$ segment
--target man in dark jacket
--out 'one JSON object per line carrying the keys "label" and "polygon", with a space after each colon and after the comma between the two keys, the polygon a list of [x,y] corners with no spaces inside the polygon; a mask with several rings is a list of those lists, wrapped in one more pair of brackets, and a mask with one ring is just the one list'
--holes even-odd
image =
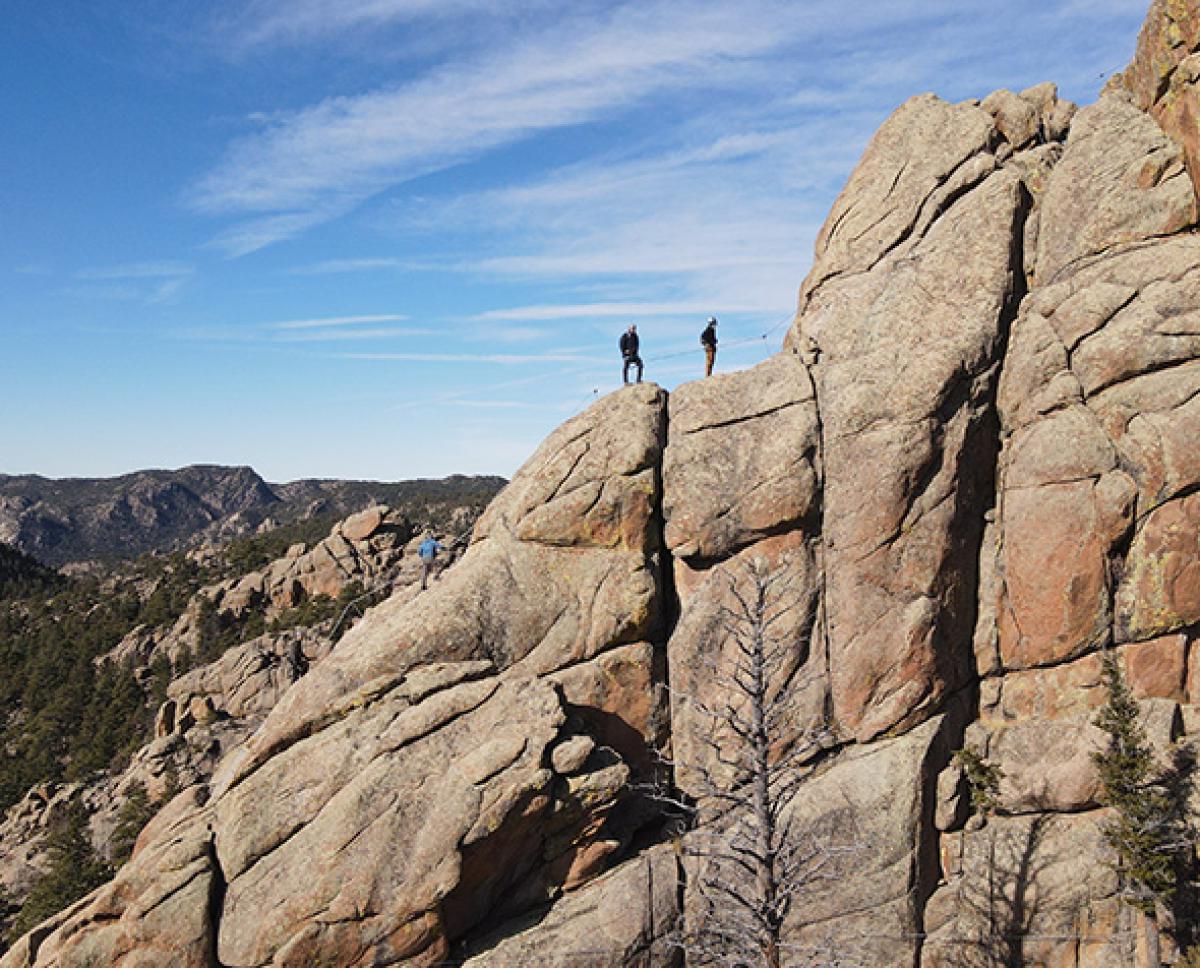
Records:
{"label": "man in dark jacket", "polygon": [[705,377],[710,376],[713,370],[718,342],[716,333],[717,319],[710,316],[707,321],[707,325],[700,337],[700,342],[704,348],[706,361],[705,368]]}
{"label": "man in dark jacket", "polygon": [[638,383],[642,382],[643,362],[638,354],[639,348],[639,340],[635,325],[630,325],[627,331],[620,337],[619,346],[624,361],[623,370],[623,381],[627,386],[629,382],[629,370],[631,366],[636,366],[636,379]]}

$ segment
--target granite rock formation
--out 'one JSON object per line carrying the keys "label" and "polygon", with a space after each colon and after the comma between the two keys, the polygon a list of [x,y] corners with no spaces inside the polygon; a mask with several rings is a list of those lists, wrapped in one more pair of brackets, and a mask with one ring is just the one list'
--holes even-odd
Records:
{"label": "granite rock formation", "polygon": [[[352,627],[369,605],[389,596],[402,601],[417,595],[420,572],[417,549],[422,538],[405,515],[384,506],[374,506],[335,524],[327,537],[310,547],[300,542],[263,568],[199,588],[179,620],[154,627],[138,626],[96,663],[130,668],[133,678],[149,690],[157,668],[186,668],[165,685],[166,697],[156,712],[153,740],[135,753],[119,772],[102,771],[88,779],[37,785],[0,820],[0,888],[11,901],[21,903],[47,866],[46,838],[75,797],[87,807],[91,844],[105,861],[114,861],[123,808],[143,793],[150,804],[163,803],[177,788],[207,782],[224,753],[240,744],[260,725],[288,688],[331,650],[334,639]],[[201,628],[208,613],[209,627],[237,632],[256,627],[264,631],[226,649],[215,660],[191,669],[188,657],[211,655]],[[7,559],[17,563],[14,580],[55,586],[62,577],[12,550]],[[462,551],[452,535],[438,535],[451,548],[440,564],[451,568]],[[219,550],[207,545],[188,554],[200,563],[221,555]],[[306,614],[302,606],[323,603],[325,607]]]}
{"label": "granite rock formation", "polygon": [[[844,831],[859,849],[787,915],[787,963],[804,964],[832,946],[849,963],[920,968],[998,963],[1103,968],[1133,963],[1132,933],[1104,856],[1094,763],[1101,650],[1115,654],[1142,703],[1149,734],[1162,752],[1200,731],[1200,458],[1200,244],[1197,240],[1195,4],[1155,0],[1132,67],[1080,112],[1047,85],[952,106],[928,94],[904,104],[875,136],[825,224],[784,351],[755,368],[663,392],[648,384],[620,390],[555,431],[490,508],[455,572],[426,595],[385,601],[281,697],[261,728],[155,818],[117,879],[28,936],[0,962],[3,968],[102,964],[256,965],[503,964],[674,965],[673,928],[694,901],[682,862],[692,835],[664,828],[641,791],[669,750],[679,795],[700,795],[699,775],[719,769],[722,738],[704,734],[693,704],[725,662],[720,613],[751,560],[788,576],[793,653],[776,687],[792,697],[780,751],[820,734],[795,770],[787,823],[804,831]],[[995,817],[972,817],[957,750],[969,746],[1004,770]]]}

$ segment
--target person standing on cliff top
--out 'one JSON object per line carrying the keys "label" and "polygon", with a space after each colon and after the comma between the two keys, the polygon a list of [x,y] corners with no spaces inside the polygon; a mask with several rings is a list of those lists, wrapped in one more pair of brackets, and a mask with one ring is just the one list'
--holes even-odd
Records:
{"label": "person standing on cliff top", "polygon": [[643,363],[639,355],[639,339],[637,334],[636,325],[631,324],[626,332],[620,337],[619,346],[624,361],[623,370],[623,383],[629,385],[629,371],[631,366],[636,366],[636,383],[642,383]]}
{"label": "person standing on cliff top", "polygon": [[700,340],[705,352],[705,377],[711,376],[714,366],[718,341],[716,333],[717,319],[711,315],[707,321],[707,325],[700,336]]}

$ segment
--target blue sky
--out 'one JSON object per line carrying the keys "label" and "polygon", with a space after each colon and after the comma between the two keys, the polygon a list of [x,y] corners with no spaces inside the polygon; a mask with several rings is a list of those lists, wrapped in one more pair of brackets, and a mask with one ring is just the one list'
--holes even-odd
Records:
{"label": "blue sky", "polygon": [[0,472],[84,477],[200,462],[250,464],[273,481],[315,476],[393,479],[454,473],[512,473],[552,428],[619,383],[618,333],[638,322],[648,376],[670,388],[701,371],[698,333],[709,313],[721,318],[719,371],[755,364],[778,348],[821,221],[872,132],[903,99],[928,90],[954,101],[1054,79],[1062,95],[1084,103],[1130,58],[1146,0],[836,0],[640,0],[631,3],[462,0],[249,0],[184,4],[169,0],[9,0],[0,47]]}

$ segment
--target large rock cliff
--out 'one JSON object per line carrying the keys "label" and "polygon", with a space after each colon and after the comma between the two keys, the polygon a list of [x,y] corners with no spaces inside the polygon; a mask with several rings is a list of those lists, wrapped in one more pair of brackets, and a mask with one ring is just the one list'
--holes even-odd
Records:
{"label": "large rock cliff", "polygon": [[[676,794],[696,797],[722,758],[695,701],[720,686],[722,614],[752,563],[789,576],[791,659],[775,672],[790,701],[773,744],[797,750],[788,819],[797,830],[851,829],[859,849],[788,914],[784,963],[802,965],[829,949],[854,965],[1128,965],[1127,923],[1103,854],[1095,767],[1101,650],[1116,654],[1163,748],[1200,727],[1200,456],[1200,240],[1197,236],[1197,18],[1195,4],[1156,0],[1131,68],[1083,111],[1058,99],[1052,84],[953,106],[927,94],[904,104],[878,132],[828,217],[783,352],[755,368],[682,386],[670,396],[648,384],[615,392],[553,433],[481,519],[465,558],[429,593],[382,603],[288,690],[255,734],[153,820],[117,879],[21,940],[0,965],[436,965],[670,965],[680,958],[668,939],[697,900],[682,852],[644,789],[662,781],[659,754],[670,750]],[[965,777],[951,753],[967,745],[1004,771],[994,818],[970,820]]]}

